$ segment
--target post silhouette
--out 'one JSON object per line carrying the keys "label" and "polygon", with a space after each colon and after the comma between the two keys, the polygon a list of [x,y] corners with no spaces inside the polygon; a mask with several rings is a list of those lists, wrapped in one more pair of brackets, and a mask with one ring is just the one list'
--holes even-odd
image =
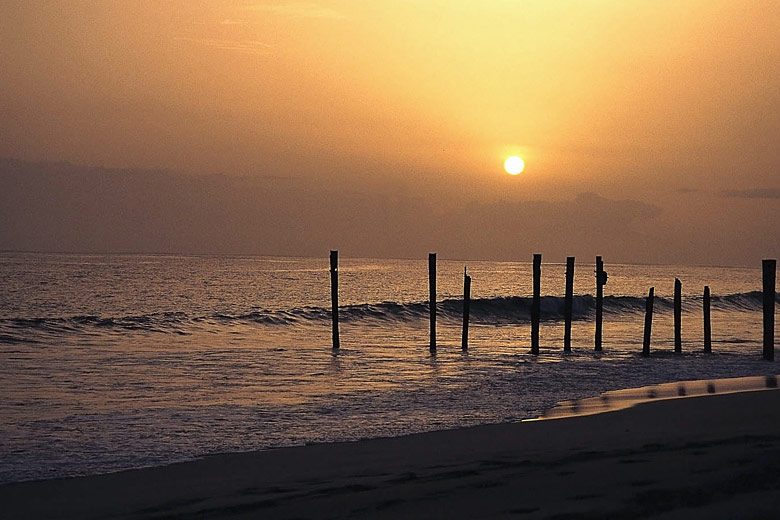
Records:
{"label": "post silhouette", "polygon": [[330,253],[330,271],[331,289],[332,311],[332,349],[340,349],[339,327],[338,318],[338,251],[333,249]]}
{"label": "post silhouette", "polygon": [[464,268],[464,286],[463,309],[463,319],[462,342],[462,350],[466,351],[468,348],[468,332],[470,308],[470,300],[471,278],[467,273],[465,266]]}
{"label": "post silhouette", "polygon": [[603,287],[606,282],[606,273],[603,269],[603,261],[601,256],[596,256],[596,317],[595,340],[595,351],[602,351],[602,334],[603,312]]}
{"label": "post silhouette", "polygon": [[763,359],[773,361],[774,359],[774,317],[776,278],[776,259],[765,259],[763,262]]}
{"label": "post silhouette", "polygon": [[574,275],[575,257],[567,257],[566,273],[565,294],[564,311],[565,317],[564,340],[564,352],[571,352],[571,335],[572,319],[573,297],[573,287]]}
{"label": "post silhouette", "polygon": [[428,258],[429,268],[429,301],[430,323],[430,351],[435,354],[436,350],[436,271],[436,253],[430,253]]}
{"label": "post silhouette", "polygon": [[539,355],[540,303],[541,260],[542,254],[533,254],[533,296],[531,310],[531,353],[535,355]]}
{"label": "post silhouette", "polygon": [[681,281],[677,278],[675,278],[674,293],[674,351],[678,354],[682,352],[681,331],[681,290],[682,286]]}
{"label": "post silhouette", "polygon": [[652,322],[654,295],[654,287],[651,287],[646,301],[646,310],[644,330],[644,338],[642,355],[645,357],[649,357],[650,353],[650,346]]}
{"label": "post silhouette", "polygon": [[703,318],[704,322],[703,326],[704,330],[704,353],[711,353],[711,327],[710,304],[710,290],[709,286],[704,286],[703,305]]}

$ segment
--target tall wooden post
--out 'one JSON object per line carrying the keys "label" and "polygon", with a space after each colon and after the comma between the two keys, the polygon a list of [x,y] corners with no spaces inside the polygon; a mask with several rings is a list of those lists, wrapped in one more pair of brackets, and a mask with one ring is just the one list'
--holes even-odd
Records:
{"label": "tall wooden post", "polygon": [[430,323],[430,351],[435,354],[436,350],[436,271],[436,253],[430,253],[428,258],[429,268],[429,301]]}
{"label": "tall wooden post", "polygon": [[709,286],[704,286],[703,305],[703,318],[704,322],[703,326],[704,330],[704,353],[711,353],[711,326],[710,303],[710,290]]}
{"label": "tall wooden post", "polygon": [[463,308],[463,320],[462,343],[462,350],[465,351],[468,349],[468,332],[470,308],[470,300],[471,278],[467,273],[465,266],[464,268],[464,285]]}
{"label": "tall wooden post", "polygon": [[330,253],[330,271],[331,289],[332,311],[332,349],[340,349],[339,327],[338,318],[338,251],[333,249]]}
{"label": "tall wooden post", "polygon": [[542,254],[533,254],[533,296],[531,310],[531,353],[535,355],[539,354],[540,310],[540,294],[541,272],[541,264]]}
{"label": "tall wooden post", "polygon": [[681,281],[677,278],[675,278],[674,293],[674,349],[675,353],[682,353],[681,330],[681,287],[682,289]]}
{"label": "tall wooden post", "polygon": [[575,257],[567,257],[565,292],[565,301],[564,310],[565,317],[564,340],[564,352],[571,352],[571,333],[572,321],[573,299],[573,287],[574,275]]}
{"label": "tall wooden post", "polygon": [[603,312],[603,287],[606,280],[606,274],[603,269],[603,261],[601,256],[596,256],[596,317],[595,340],[595,351],[602,351],[602,334]]}
{"label": "tall wooden post", "polygon": [[765,259],[763,262],[763,359],[773,361],[774,359],[774,328],[776,273],[776,259]]}
{"label": "tall wooden post", "polygon": [[644,338],[642,355],[645,357],[649,357],[650,353],[650,346],[652,322],[654,295],[654,287],[651,287],[646,301],[646,310],[644,330]]}

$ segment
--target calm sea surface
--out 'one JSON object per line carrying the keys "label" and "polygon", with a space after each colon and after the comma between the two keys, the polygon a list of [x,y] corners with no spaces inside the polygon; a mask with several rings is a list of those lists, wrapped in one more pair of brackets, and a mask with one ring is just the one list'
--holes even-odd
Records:
{"label": "calm sea surface", "polygon": [[[604,352],[593,353],[595,279],[593,259],[580,259],[575,276],[573,354],[562,354],[564,264],[543,264],[541,356],[529,355],[531,274],[530,263],[438,260],[438,354],[428,353],[427,260],[340,259],[341,351],[331,351],[328,258],[73,255],[0,253],[0,482],[98,473],[191,459],[205,454],[400,434],[533,417],[561,400],[589,397],[604,391],[680,380],[775,374],[778,366],[760,359],[762,330],[760,258],[755,269],[673,266],[606,265],[610,280],[605,288]],[[683,283],[683,355],[673,355],[671,295],[676,275]],[[463,265],[473,278],[469,352],[460,351]],[[656,291],[652,358],[640,358],[645,296],[652,285]],[[705,284],[712,288],[713,355],[702,355],[701,293]]]}

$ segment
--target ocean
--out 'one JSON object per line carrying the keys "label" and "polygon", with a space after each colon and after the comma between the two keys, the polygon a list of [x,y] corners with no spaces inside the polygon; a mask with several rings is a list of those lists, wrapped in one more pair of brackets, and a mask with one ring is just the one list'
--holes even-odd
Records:
{"label": "ocean", "polygon": [[[536,417],[561,401],[587,398],[607,391],[679,381],[776,374],[776,364],[761,360],[762,331],[761,258],[754,268],[611,264],[604,258],[609,280],[605,287],[603,352],[594,352],[594,258],[577,258],[571,354],[563,354],[564,258],[542,265],[541,353],[530,355],[531,262],[493,262],[438,259],[438,352],[432,356],[428,348],[428,258],[412,260],[340,258],[341,350],[331,350],[329,266],[327,251],[319,258],[1,253],[0,258],[0,483],[100,473],[184,461],[210,454],[403,434]],[[683,281],[682,355],[673,354],[672,294],[675,276]],[[464,266],[472,278],[470,349],[460,350]],[[651,358],[641,358],[645,299],[651,285],[656,293]],[[711,287],[713,354],[702,353],[702,286]]]}

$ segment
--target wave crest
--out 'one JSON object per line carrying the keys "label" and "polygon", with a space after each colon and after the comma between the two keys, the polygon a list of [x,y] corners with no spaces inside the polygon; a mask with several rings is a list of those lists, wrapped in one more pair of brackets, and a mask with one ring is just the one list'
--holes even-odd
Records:
{"label": "wave crest", "polygon": [[[92,315],[81,315],[57,318],[12,318],[0,319],[0,343],[36,342],[30,334],[66,335],[98,330],[106,332],[134,331],[185,334],[188,328],[215,325],[227,326],[248,323],[272,326],[289,326],[330,321],[332,315],[329,307],[306,306],[297,308],[277,310],[255,309],[245,313],[229,314],[219,313],[203,316],[190,316],[182,312],[165,312],[117,317],[107,317]],[[409,322],[428,318],[428,301],[406,303],[387,301],[385,302],[341,306],[338,313],[341,321]],[[524,323],[530,321],[531,297],[510,296],[472,299],[470,313],[472,322],[482,324],[503,324]],[[759,311],[762,307],[763,295],[759,290],[750,292],[712,297],[713,310],[738,311]],[[645,309],[645,297],[627,296],[604,296],[604,317],[643,313]],[[563,297],[543,296],[540,303],[542,321],[563,320],[566,302]],[[590,319],[595,313],[595,298],[591,295],[577,295],[573,297],[572,314],[574,320]],[[443,319],[461,319],[463,299],[446,299],[437,303],[437,315]],[[684,297],[683,312],[700,312],[701,297]],[[656,312],[665,312],[673,309],[672,299],[655,297]],[[780,302],[779,294],[775,301]]]}

